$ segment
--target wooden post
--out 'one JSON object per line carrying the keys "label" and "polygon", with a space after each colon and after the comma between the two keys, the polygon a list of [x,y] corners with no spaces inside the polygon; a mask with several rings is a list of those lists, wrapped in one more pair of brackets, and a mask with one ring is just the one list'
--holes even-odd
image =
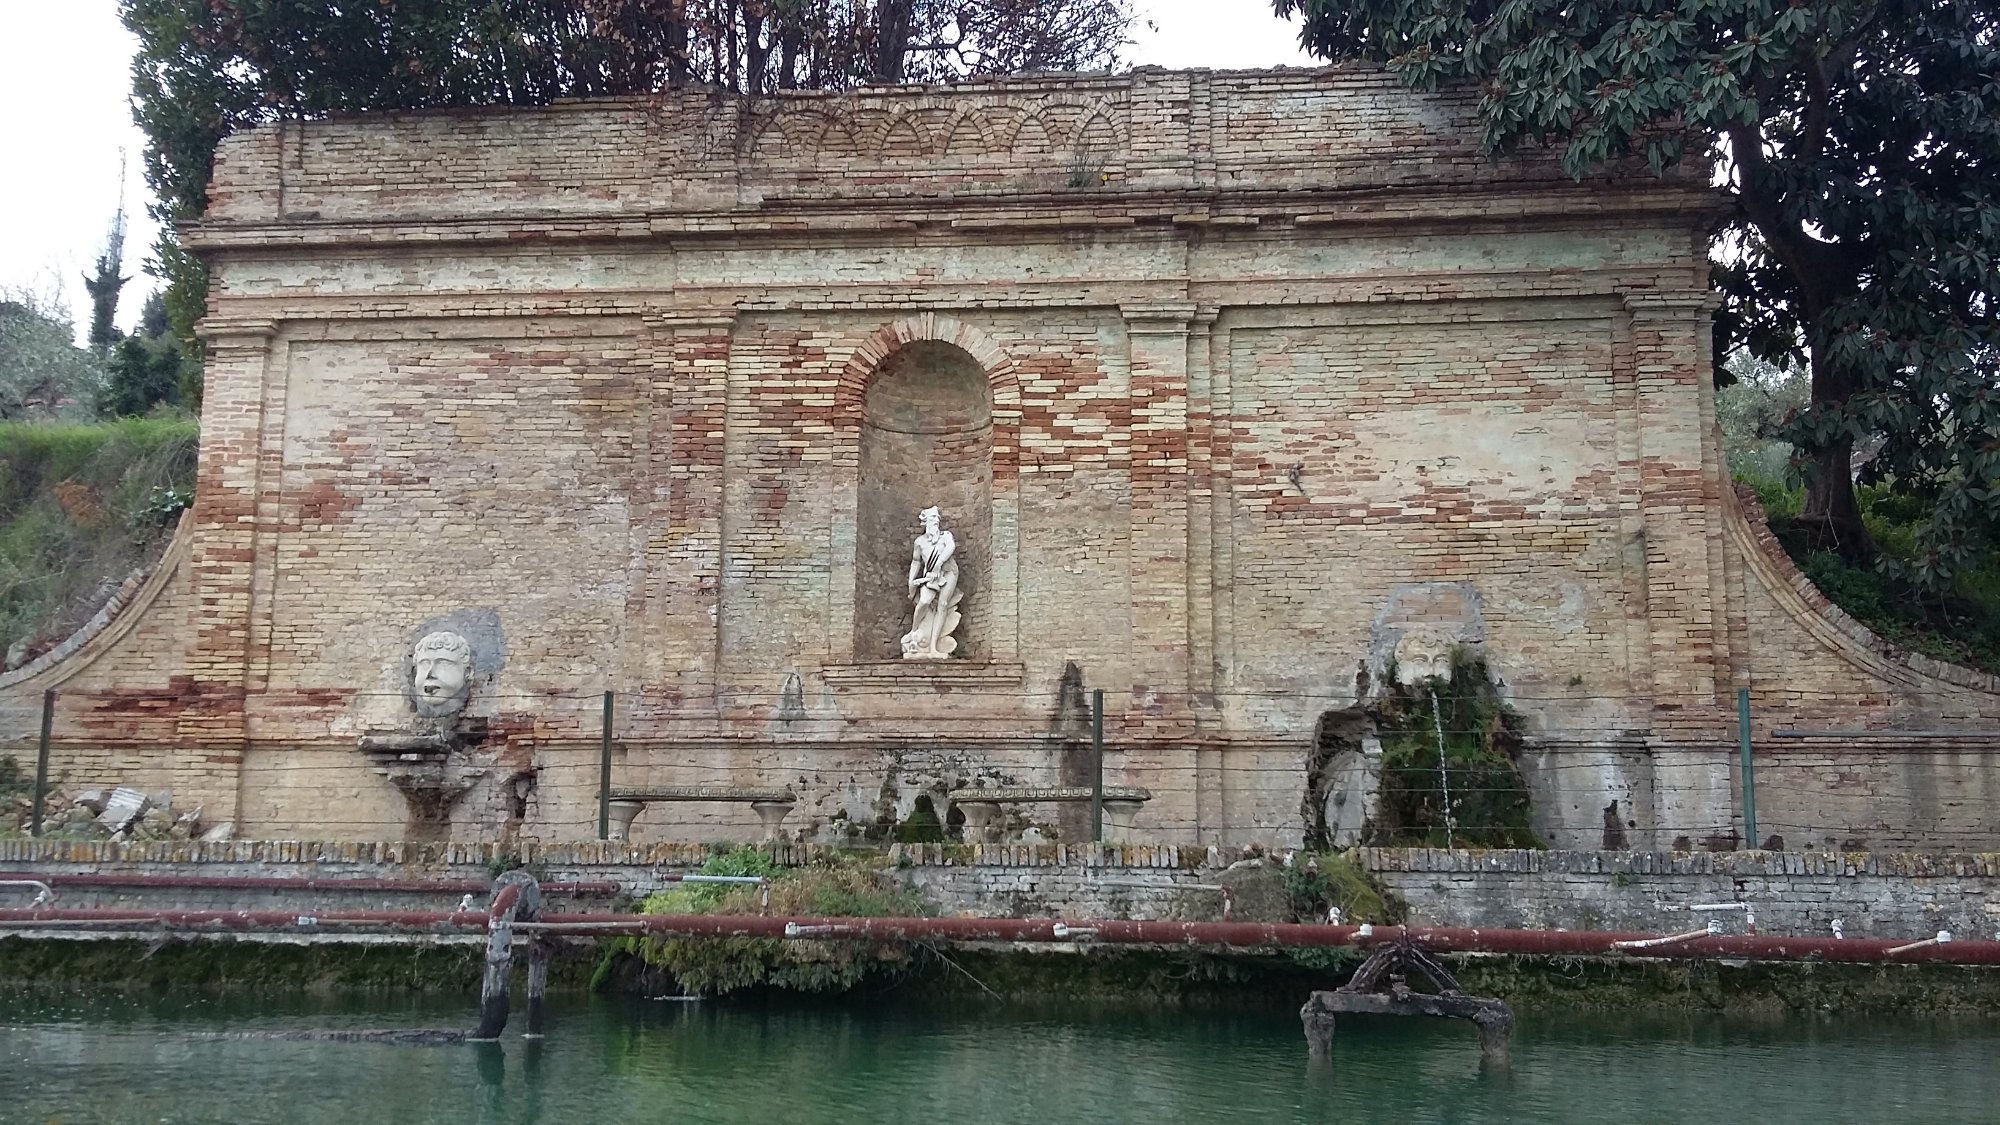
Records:
{"label": "wooden post", "polygon": [[30,835],[37,837],[43,835],[52,729],[56,692],[51,689],[44,692],[32,804]]}
{"label": "wooden post", "polygon": [[542,1039],[545,1014],[545,999],[552,945],[548,940],[538,937],[531,941],[527,982],[525,1039]]}
{"label": "wooden post", "polygon": [[505,872],[495,881],[495,890],[489,909],[489,938],[482,980],[479,1023],[469,1038],[476,1040],[496,1040],[504,1029],[509,1015],[509,991],[514,922],[534,920],[538,916],[541,898],[537,881],[523,870]]}
{"label": "wooden post", "polygon": [[1104,760],[1103,725],[1104,693],[1102,689],[1093,689],[1092,698],[1092,783],[1091,806],[1091,837],[1093,842],[1103,842],[1103,802]]}
{"label": "wooden post", "polygon": [[598,807],[598,837],[600,841],[609,840],[610,810],[612,779],[612,761],[614,722],[614,692],[607,690],[602,697],[603,715],[601,729],[599,802]]}
{"label": "wooden post", "polygon": [[1336,1029],[1335,1013],[1317,1000],[1319,994],[1314,993],[1302,1008],[1301,1013],[1304,1033],[1309,1049],[1309,1058],[1315,1061],[1330,1061]]}

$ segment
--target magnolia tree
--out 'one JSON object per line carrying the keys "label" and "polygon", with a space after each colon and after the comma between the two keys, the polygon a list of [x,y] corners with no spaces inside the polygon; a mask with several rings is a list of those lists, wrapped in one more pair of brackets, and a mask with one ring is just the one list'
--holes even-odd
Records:
{"label": "magnolia tree", "polygon": [[1860,472],[1922,502],[1929,514],[1909,565],[1913,579],[1936,585],[1994,546],[2000,515],[2000,321],[2000,1],[1974,0],[1273,0],[1277,14],[1303,16],[1302,41],[1325,58],[1379,61],[1419,88],[1460,81],[1478,84],[1485,144],[1495,151],[1526,143],[1559,146],[1574,176],[1621,157],[1642,156],[1657,171],[1685,160],[1714,162],[1737,206],[1718,237],[1715,276],[1727,303],[1718,319],[1718,350],[1746,349],[1757,358],[1809,372],[1810,401],[1785,427],[1809,487],[1801,521],[1819,544],[1858,559],[1873,552],[1856,500],[1853,460],[1858,445],[1873,450]]}

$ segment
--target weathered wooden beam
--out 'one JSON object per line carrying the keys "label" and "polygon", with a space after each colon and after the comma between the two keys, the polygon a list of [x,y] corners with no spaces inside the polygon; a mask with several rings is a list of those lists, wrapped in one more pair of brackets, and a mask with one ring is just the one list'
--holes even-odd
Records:
{"label": "weathered wooden beam", "polygon": [[[488,919],[489,936],[481,988],[480,1021],[470,1037],[474,1040],[497,1040],[508,1020],[513,930],[515,921],[533,921],[538,917],[541,901],[539,886],[533,877],[522,871],[509,871],[496,878]],[[533,985],[531,965],[531,1013],[538,1013],[540,1005],[532,1002]],[[546,962],[541,970],[544,989],[546,985]]]}
{"label": "weathered wooden beam", "polygon": [[1314,992],[1300,1011],[1311,1055],[1315,1058],[1330,1057],[1337,1013],[1453,1018],[1469,1020],[1479,1028],[1482,1059],[1499,1064],[1508,1062],[1514,1017],[1507,1005],[1496,999],[1453,994],[1437,995],[1403,991],[1378,993],[1339,990]]}

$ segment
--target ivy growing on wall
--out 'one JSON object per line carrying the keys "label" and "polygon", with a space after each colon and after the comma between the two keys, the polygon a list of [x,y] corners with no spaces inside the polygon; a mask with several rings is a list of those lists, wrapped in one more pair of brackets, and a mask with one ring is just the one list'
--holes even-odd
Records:
{"label": "ivy growing on wall", "polygon": [[1383,753],[1381,797],[1373,839],[1382,844],[1443,847],[1538,848],[1544,846],[1530,828],[1530,794],[1516,762],[1523,742],[1520,720],[1501,699],[1484,660],[1461,651],[1455,654],[1449,681],[1430,680],[1412,687],[1397,683],[1391,667],[1386,691],[1375,712]]}

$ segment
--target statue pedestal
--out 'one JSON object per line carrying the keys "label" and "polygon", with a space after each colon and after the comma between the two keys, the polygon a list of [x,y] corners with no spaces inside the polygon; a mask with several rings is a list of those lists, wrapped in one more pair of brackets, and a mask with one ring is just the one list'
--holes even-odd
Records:
{"label": "statue pedestal", "polygon": [[1025,666],[1019,663],[976,662],[969,660],[920,660],[912,659],[848,663],[822,666],[821,673],[828,684],[835,687],[858,686],[896,686],[919,687],[926,685],[958,687],[996,686],[1016,687],[1024,680]]}

